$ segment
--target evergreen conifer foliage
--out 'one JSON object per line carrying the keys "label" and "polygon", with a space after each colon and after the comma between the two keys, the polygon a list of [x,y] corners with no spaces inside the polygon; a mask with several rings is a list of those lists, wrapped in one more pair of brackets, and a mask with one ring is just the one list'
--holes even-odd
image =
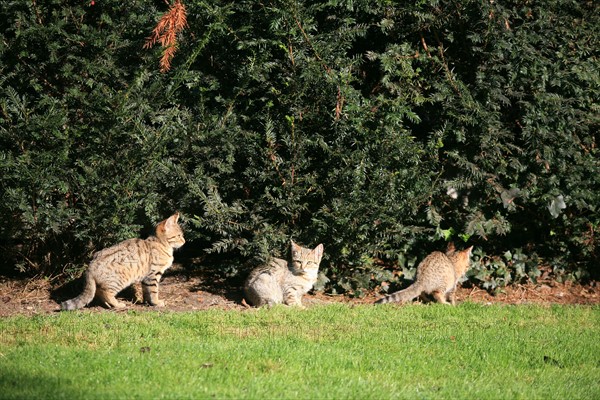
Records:
{"label": "evergreen conifer foliage", "polygon": [[162,195],[157,184],[166,179],[158,164],[173,138],[164,135],[175,128],[176,116],[155,106],[163,93],[161,79],[151,82],[149,70],[141,66],[150,59],[140,49],[152,18],[147,4],[123,4],[107,1],[89,3],[56,1],[38,2],[10,1],[1,4],[2,45],[0,93],[0,173],[2,229],[0,243],[9,268],[34,273],[59,273],[89,259],[90,252],[125,238],[138,236],[142,223],[149,225],[164,216],[158,209]]}
{"label": "evergreen conifer foliage", "polygon": [[[415,225],[414,213],[427,198],[431,173],[424,168],[422,148],[413,138],[403,122],[406,116],[386,114],[393,107],[414,118],[405,99],[366,98],[361,91],[361,56],[356,52],[357,41],[364,40],[370,29],[381,29],[355,20],[356,10],[320,3],[299,4],[284,2],[268,7],[233,2],[227,12],[216,15],[212,21],[190,22],[190,27],[203,26],[212,32],[214,43],[207,44],[185,73],[201,76],[189,90],[199,98],[188,97],[186,105],[202,104],[203,112],[222,116],[213,122],[206,137],[196,136],[198,148],[210,145],[203,154],[219,154],[218,159],[211,158],[210,173],[206,167],[188,166],[195,174],[191,180],[195,190],[181,189],[189,203],[201,197],[204,209],[195,222],[206,230],[218,230],[209,234],[215,251],[239,250],[244,254],[265,257],[274,250],[284,252],[290,236],[306,243],[328,239],[328,256],[342,266],[356,266],[381,251],[396,254],[404,241],[412,239],[421,228]],[[220,28],[231,43],[229,52],[220,51],[223,44],[216,35]],[[229,223],[216,224],[214,211],[223,209]],[[209,190],[202,194],[195,191],[197,181],[204,181]],[[190,11],[190,15],[211,15],[211,13]],[[210,86],[206,85],[206,75],[211,77]]]}
{"label": "evergreen conifer foliage", "polygon": [[[467,241],[478,248],[472,279],[489,288],[510,280],[536,278],[538,262],[552,266],[555,271],[592,272],[598,260],[597,241],[600,167],[598,159],[599,89],[598,61],[600,13],[594,2],[449,2],[430,0],[417,2],[343,1],[192,1],[120,3],[112,0],[77,3],[50,0],[46,2],[7,1],[0,5],[0,190],[0,244],[9,265],[27,272],[61,272],[70,266],[80,267],[94,250],[141,233],[169,213],[179,209],[187,222],[188,249],[236,255],[233,272],[247,259],[286,254],[289,237],[308,246],[324,242],[326,258],[322,264],[336,289],[353,290],[391,279],[379,260],[408,277],[414,272],[414,261],[434,249],[444,249],[447,241]],[[165,48],[143,48],[150,34],[178,4],[185,9],[186,29],[177,31],[177,53],[161,73],[156,60],[165,57]]]}
{"label": "evergreen conifer foliage", "polygon": [[[433,203],[436,212],[445,218],[439,223],[442,230],[452,229],[467,236],[482,238],[481,244],[489,252],[497,252],[501,249],[526,247],[529,253],[544,257],[544,262],[559,270],[567,263],[573,266],[597,258],[596,244],[589,234],[597,229],[598,179],[598,114],[596,105],[598,98],[597,48],[598,7],[591,3],[574,3],[550,2],[543,5],[488,4],[477,10],[480,15],[487,16],[486,24],[467,24],[470,28],[450,26],[451,31],[436,33],[445,49],[444,59],[454,75],[447,91],[450,95],[438,112],[440,124],[432,123],[428,128],[437,132],[444,146],[446,159],[441,160],[447,185],[458,190],[461,198],[452,200],[444,196],[443,187],[438,201]],[[460,15],[478,15],[468,11],[474,4],[464,3],[466,8]],[[559,199],[564,199],[564,208],[556,206]]]}

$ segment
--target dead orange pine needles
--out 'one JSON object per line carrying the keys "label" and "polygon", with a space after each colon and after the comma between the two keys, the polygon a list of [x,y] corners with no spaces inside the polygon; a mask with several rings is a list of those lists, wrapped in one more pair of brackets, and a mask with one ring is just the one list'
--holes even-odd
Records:
{"label": "dead orange pine needles", "polygon": [[187,14],[185,5],[180,0],[176,0],[169,8],[169,10],[162,16],[157,25],[152,32],[151,36],[147,38],[143,48],[149,49],[158,42],[164,48],[163,53],[159,64],[161,72],[166,72],[170,70],[172,60],[177,50],[177,34],[183,30],[187,25]]}

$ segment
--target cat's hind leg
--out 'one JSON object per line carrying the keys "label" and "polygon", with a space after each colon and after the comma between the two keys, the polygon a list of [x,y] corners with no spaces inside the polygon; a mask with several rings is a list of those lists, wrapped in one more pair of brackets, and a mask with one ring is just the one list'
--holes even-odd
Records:
{"label": "cat's hind leg", "polygon": [[436,301],[442,304],[449,304],[446,299],[445,297],[445,293],[439,290],[436,290],[431,293]]}
{"label": "cat's hind leg", "polygon": [[254,279],[245,289],[247,300],[256,307],[269,306],[273,306],[276,304],[281,304],[283,301],[283,294],[280,287],[273,277],[269,274],[261,274]]}
{"label": "cat's hind leg", "polygon": [[113,291],[101,289],[97,291],[97,296],[102,303],[108,307],[116,308],[118,309],[126,307],[126,304],[119,301],[115,298],[116,293]]}
{"label": "cat's hind leg", "polygon": [[447,298],[449,301],[451,305],[455,306],[456,304],[456,294],[455,289],[453,289],[447,293]]}

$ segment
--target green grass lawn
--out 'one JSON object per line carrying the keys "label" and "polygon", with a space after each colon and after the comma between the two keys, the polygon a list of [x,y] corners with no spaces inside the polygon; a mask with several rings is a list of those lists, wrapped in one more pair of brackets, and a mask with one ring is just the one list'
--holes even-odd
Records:
{"label": "green grass lawn", "polygon": [[91,398],[103,399],[122,398],[329,398],[333,399],[434,398],[524,398],[600,398],[600,306],[487,306],[467,303],[454,307],[438,305],[378,306],[323,305],[304,310],[281,307],[240,312],[219,310],[179,313],[141,312],[74,312],[32,317],[18,316],[0,319],[0,399]]}

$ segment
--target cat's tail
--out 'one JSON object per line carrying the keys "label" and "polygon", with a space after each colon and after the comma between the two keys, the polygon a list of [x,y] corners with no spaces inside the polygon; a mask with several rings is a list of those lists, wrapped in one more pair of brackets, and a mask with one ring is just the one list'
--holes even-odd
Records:
{"label": "cat's tail", "polygon": [[96,283],[94,279],[89,272],[86,272],[85,277],[85,282],[83,292],[78,296],[72,299],[65,301],[61,303],[61,310],[74,310],[82,308],[88,304],[92,301],[95,295],[96,289]]}
{"label": "cat's tail", "polygon": [[420,285],[414,283],[406,289],[393,293],[376,301],[375,304],[383,304],[393,302],[397,302],[402,303],[410,301],[420,295],[422,291]]}

